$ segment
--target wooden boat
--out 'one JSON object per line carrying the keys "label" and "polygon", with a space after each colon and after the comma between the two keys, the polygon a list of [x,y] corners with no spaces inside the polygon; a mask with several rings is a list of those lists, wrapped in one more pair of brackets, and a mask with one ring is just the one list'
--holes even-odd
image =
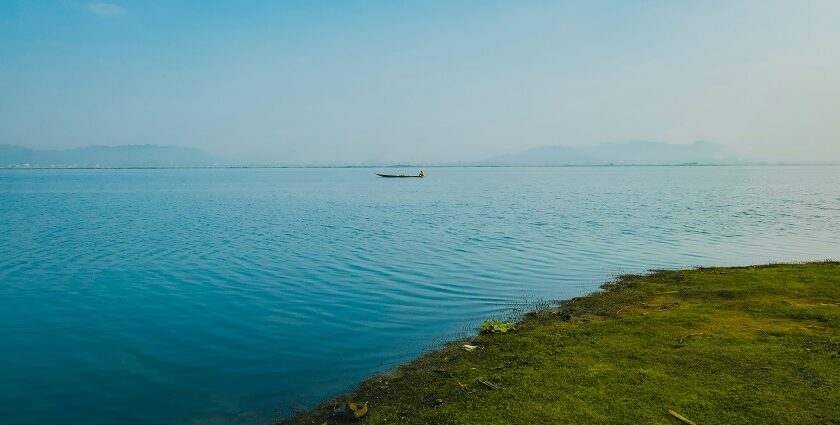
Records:
{"label": "wooden boat", "polygon": [[376,175],[381,177],[388,178],[422,178],[426,176],[422,170],[418,175],[409,175],[401,174],[397,175],[391,174],[384,174],[376,173]]}
{"label": "wooden boat", "polygon": [[416,175],[400,175],[382,174],[376,173],[376,175],[381,177],[388,178],[421,178],[424,176]]}

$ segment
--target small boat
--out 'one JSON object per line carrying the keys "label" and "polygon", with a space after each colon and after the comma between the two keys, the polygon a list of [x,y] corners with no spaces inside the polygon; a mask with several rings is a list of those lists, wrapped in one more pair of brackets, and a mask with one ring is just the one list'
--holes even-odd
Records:
{"label": "small boat", "polygon": [[397,175],[391,174],[384,174],[376,173],[376,175],[381,177],[388,178],[421,178],[425,177],[425,173],[422,171],[417,175],[409,175],[401,174]]}

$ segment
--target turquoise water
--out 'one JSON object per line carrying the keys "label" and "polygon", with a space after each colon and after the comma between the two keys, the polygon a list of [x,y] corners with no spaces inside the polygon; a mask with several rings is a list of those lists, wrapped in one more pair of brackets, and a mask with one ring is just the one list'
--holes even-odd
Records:
{"label": "turquoise water", "polygon": [[367,169],[95,170],[0,170],[0,424],[94,424],[265,423],[350,388],[360,378],[389,368],[444,340],[468,333],[482,317],[511,315],[511,309],[534,300],[566,298],[586,293],[615,274],[659,268],[840,258],[840,167],[597,167],[589,168],[427,168],[427,179],[378,179]]}

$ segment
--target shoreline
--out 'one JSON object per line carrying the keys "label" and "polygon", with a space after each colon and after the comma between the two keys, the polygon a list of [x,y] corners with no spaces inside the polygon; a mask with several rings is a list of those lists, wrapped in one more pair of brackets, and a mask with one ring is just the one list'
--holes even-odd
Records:
{"label": "shoreline", "polygon": [[116,170],[214,170],[237,169],[383,169],[428,168],[432,169],[447,168],[477,168],[481,169],[518,168],[530,169],[549,168],[697,168],[722,167],[839,167],[840,163],[797,163],[790,163],[696,163],[674,164],[576,164],[554,165],[401,165],[267,165],[172,166],[117,166],[111,167],[77,166],[37,166],[33,167],[15,166],[0,166],[0,170]]}
{"label": "shoreline", "polygon": [[[746,423],[769,420],[774,423],[820,423],[840,421],[840,262],[832,261],[804,263],[653,271],[645,275],[624,275],[602,285],[596,293],[559,302],[556,306],[528,313],[511,332],[481,334],[448,343],[386,373],[368,377],[349,392],[276,424],[405,423]],[[362,417],[351,420],[352,409]]]}

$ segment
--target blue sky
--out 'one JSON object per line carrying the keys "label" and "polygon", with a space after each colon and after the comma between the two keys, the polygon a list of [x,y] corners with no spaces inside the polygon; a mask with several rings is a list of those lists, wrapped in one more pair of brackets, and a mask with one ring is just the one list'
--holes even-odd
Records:
{"label": "blue sky", "polygon": [[547,144],[584,145],[635,140],[653,140],[682,143],[704,140],[726,144],[736,151],[762,158],[840,158],[840,1],[754,1],[434,2],[368,2],[42,1],[3,0],[0,11],[0,142],[42,148],[149,143],[196,147],[229,159],[279,162],[434,161],[470,160]]}

